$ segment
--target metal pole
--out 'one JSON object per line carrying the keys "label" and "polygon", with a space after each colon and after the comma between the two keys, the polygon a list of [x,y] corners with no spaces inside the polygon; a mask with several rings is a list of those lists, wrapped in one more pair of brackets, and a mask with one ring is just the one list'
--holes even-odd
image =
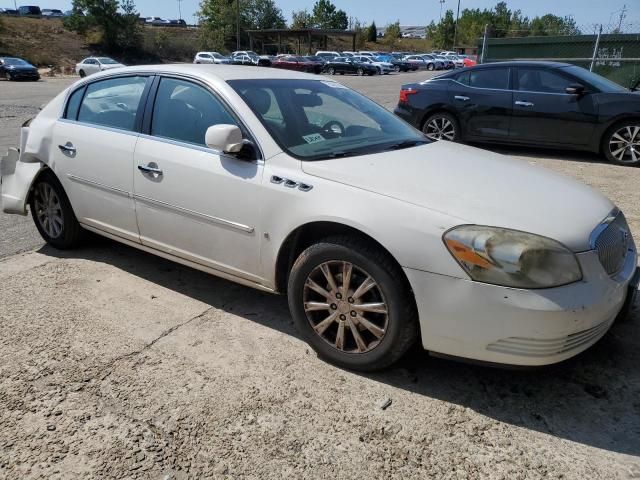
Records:
{"label": "metal pole", "polygon": [[236,13],[237,17],[236,21],[237,39],[237,50],[240,50],[241,46],[240,45],[240,0],[237,0],[237,9]]}
{"label": "metal pole", "polygon": [[182,20],[181,5],[181,4],[183,0],[177,0],[178,4],[179,12],[179,19]]}
{"label": "metal pole", "polygon": [[600,25],[600,27],[596,40],[592,58],[589,71],[593,71],[595,64],[597,58],[599,45],[601,37],[602,31],[602,25]]}
{"label": "metal pole", "polygon": [[445,2],[445,0],[439,0],[440,6],[440,22],[442,22],[442,16],[443,6]]}
{"label": "metal pole", "polygon": [[480,64],[484,63],[486,48],[487,48],[487,44],[488,30],[489,26],[487,23],[485,26],[483,40],[481,56],[480,60]]}
{"label": "metal pole", "polygon": [[18,0],[14,0],[14,6],[16,11],[18,10],[17,1]]}
{"label": "metal pole", "polygon": [[455,26],[454,32],[454,36],[452,50],[455,50],[455,46],[457,42],[457,31],[459,18],[460,8],[460,0],[458,0],[457,11]]}

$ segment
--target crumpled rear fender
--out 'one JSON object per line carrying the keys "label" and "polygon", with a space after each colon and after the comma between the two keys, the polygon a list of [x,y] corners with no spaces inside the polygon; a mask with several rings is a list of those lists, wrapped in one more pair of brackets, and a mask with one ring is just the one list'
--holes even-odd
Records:
{"label": "crumpled rear fender", "polygon": [[0,189],[3,213],[26,215],[27,211],[26,206],[29,193],[34,181],[39,173],[44,167],[44,164],[35,157],[24,153],[27,141],[29,131],[29,127],[23,127],[21,133],[21,149],[11,148],[8,154],[0,159]]}

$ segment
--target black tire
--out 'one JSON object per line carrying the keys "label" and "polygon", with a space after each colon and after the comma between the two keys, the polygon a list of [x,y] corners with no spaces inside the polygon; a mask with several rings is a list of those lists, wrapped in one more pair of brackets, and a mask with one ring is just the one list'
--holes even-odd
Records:
{"label": "black tire", "polygon": [[640,166],[640,130],[633,136],[635,128],[640,128],[640,120],[634,119],[623,121],[617,123],[607,130],[603,137],[601,145],[602,150],[606,159],[613,164],[625,166]]}
{"label": "black tire", "polygon": [[9,72],[7,72],[6,71],[5,76],[6,81],[12,81],[13,79]]}
{"label": "black tire", "polygon": [[358,76],[362,76],[364,75],[364,71],[362,67],[358,68],[356,73],[357,73]]}
{"label": "black tire", "polygon": [[[292,268],[288,284],[288,297],[290,310],[298,330],[303,338],[317,353],[320,357],[342,368],[360,371],[376,371],[389,366],[398,360],[407,352],[417,339],[419,331],[417,310],[411,290],[399,266],[390,256],[370,241],[346,236],[337,236],[325,239],[307,248],[298,258]],[[386,305],[387,313],[384,334],[380,340],[374,339],[371,349],[360,352],[347,352],[339,349],[314,330],[311,318],[305,310],[305,286],[309,277],[325,262],[348,262],[353,265],[353,288],[362,283],[356,279],[356,271],[370,276],[377,285],[371,292],[377,291]],[[354,325],[348,315],[340,315],[341,319],[336,318],[325,331],[330,332],[334,329],[338,331],[342,323],[346,347],[347,340],[351,338],[351,347],[355,346],[355,338],[349,325]],[[361,328],[356,325],[356,330],[364,336],[372,332],[360,324]],[[353,308],[353,299],[349,299],[351,306],[342,300],[348,310]],[[344,305],[337,307],[332,309],[337,313]],[[326,312],[309,312],[324,316]],[[340,281],[337,275],[335,281]],[[349,295],[355,294],[349,290]],[[324,287],[329,288],[328,282]]]}
{"label": "black tire", "polygon": [[[424,134],[429,138],[434,141],[443,140],[457,142],[461,142],[461,130],[460,125],[456,118],[452,115],[446,112],[436,112],[428,117],[423,123],[421,128]],[[452,126],[453,130],[453,138],[433,138],[432,134],[429,129],[429,125],[435,120],[445,120],[449,122]]]}
{"label": "black tire", "polygon": [[395,73],[399,73],[401,70],[400,66],[396,65],[395,65],[393,70],[394,70]]}
{"label": "black tire", "polygon": [[330,67],[327,69],[327,73],[330,75],[335,75],[336,71],[335,73],[335,69],[334,67]]}
{"label": "black tire", "polygon": [[[58,249],[64,250],[74,248],[80,245],[84,239],[86,232],[77,221],[69,200],[62,186],[59,181],[51,171],[45,170],[38,178],[32,187],[29,204],[33,220],[39,232],[44,240],[49,244]],[[48,233],[37,206],[42,204],[39,191],[41,187],[45,188],[48,187],[54,192],[57,197],[62,216],[61,232],[57,235],[52,235]]]}
{"label": "black tire", "polygon": [[84,78],[86,76],[86,72],[85,74],[84,70],[80,70],[79,72],[79,76],[82,78]]}
{"label": "black tire", "polygon": [[427,70],[432,71],[435,69],[435,65],[433,63],[429,63],[427,66]]}

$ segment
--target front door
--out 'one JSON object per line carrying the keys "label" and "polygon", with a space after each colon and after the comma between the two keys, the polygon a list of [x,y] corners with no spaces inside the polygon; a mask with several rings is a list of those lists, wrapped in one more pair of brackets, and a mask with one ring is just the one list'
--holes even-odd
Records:
{"label": "front door", "polygon": [[263,166],[262,161],[243,160],[214,151],[205,145],[205,134],[208,127],[218,124],[239,124],[236,118],[214,94],[202,85],[181,79],[162,77],[158,87],[148,132],[140,137],[135,153],[134,188],[137,217],[142,244],[229,274],[256,282],[260,282],[260,194]]}
{"label": "front door", "polygon": [[133,199],[133,154],[138,138],[137,121],[141,114],[141,105],[149,77],[139,76],[130,76],[97,81],[77,90],[71,95],[63,119],[57,121],[53,130],[53,158],[50,164],[64,187],[79,222],[117,236],[137,242],[139,238]]}
{"label": "front door", "polygon": [[512,93],[509,89],[509,68],[493,68],[475,69],[460,73],[456,77],[456,81],[452,82],[449,90],[450,102],[455,107],[458,117],[461,121],[465,136],[470,139],[487,140],[508,140],[512,110]]}
{"label": "front door", "polygon": [[566,88],[577,82],[572,78],[554,70],[531,67],[517,67],[514,79],[514,104],[510,135],[510,140],[517,142],[556,145],[573,145],[577,146],[589,144],[597,122],[597,106],[593,95],[586,93],[582,95],[566,94]]}

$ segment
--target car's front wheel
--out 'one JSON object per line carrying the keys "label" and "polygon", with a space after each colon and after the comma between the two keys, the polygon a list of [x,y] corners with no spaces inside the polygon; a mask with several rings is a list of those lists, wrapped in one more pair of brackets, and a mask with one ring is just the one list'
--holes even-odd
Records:
{"label": "car's front wheel", "polygon": [[76,218],[68,198],[62,186],[56,177],[49,171],[45,171],[38,178],[32,188],[29,205],[34,222],[39,232],[45,241],[58,249],[69,249],[78,246],[83,239],[85,231],[81,227]]}
{"label": "car's front wheel", "polygon": [[7,81],[12,81],[12,77],[9,72],[6,72],[4,76]]}
{"label": "car's front wheel", "polygon": [[414,299],[400,268],[389,255],[370,242],[349,237],[331,237],[309,247],[299,256],[291,271],[288,287],[289,305],[296,325],[301,335],[321,357],[341,367],[361,371],[373,371],[387,367],[402,357],[414,342],[418,334],[418,318]]}
{"label": "car's front wheel", "polygon": [[427,66],[427,70],[432,71],[435,69],[435,65],[433,63],[429,63]]}
{"label": "car's front wheel", "polygon": [[608,130],[603,139],[603,143],[602,148],[608,161],[620,165],[640,165],[640,121],[634,120],[629,120],[618,124]]}
{"label": "car's front wheel", "polygon": [[335,75],[335,69],[334,67],[330,67],[327,69],[327,73],[330,75]]}
{"label": "car's front wheel", "polygon": [[450,114],[443,112],[439,112],[432,115],[425,121],[422,129],[424,134],[432,141],[438,141],[442,140],[455,142],[460,140],[460,131],[457,120]]}
{"label": "car's front wheel", "polygon": [[358,68],[357,70],[357,74],[358,76],[362,76],[364,75],[364,71],[363,68]]}
{"label": "car's front wheel", "polygon": [[86,76],[86,72],[85,74],[84,70],[80,70],[79,72],[79,76],[82,78],[84,78]]}

